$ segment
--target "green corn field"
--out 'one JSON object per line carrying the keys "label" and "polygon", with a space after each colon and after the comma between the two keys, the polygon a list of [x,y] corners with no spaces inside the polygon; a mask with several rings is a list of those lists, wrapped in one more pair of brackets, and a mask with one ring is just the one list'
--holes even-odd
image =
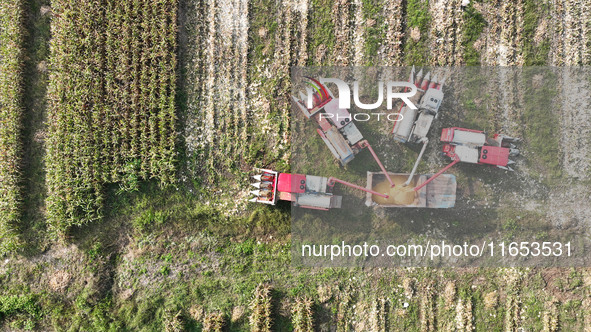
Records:
{"label": "green corn field", "polygon": [[122,182],[133,190],[134,183],[128,179],[158,179],[163,186],[174,182],[176,153],[175,107],[176,77],[176,15],[177,5],[175,1],[86,1],[82,3],[75,1],[54,1],[52,10],[55,16],[52,26],[51,59],[52,72],[49,83],[48,133],[46,162],[48,195],[47,199],[48,221],[52,229],[61,232],[73,225],[80,225],[102,219],[105,184]]}

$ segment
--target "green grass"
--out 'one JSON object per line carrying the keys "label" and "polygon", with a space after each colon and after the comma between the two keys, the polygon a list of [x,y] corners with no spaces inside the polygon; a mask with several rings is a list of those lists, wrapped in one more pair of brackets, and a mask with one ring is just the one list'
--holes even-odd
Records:
{"label": "green grass", "polygon": [[373,24],[370,26],[366,25],[364,34],[365,40],[365,57],[367,66],[371,66],[376,64],[376,58],[379,48],[382,44],[385,37],[385,32],[387,28],[382,11],[383,10],[381,1],[377,0],[362,0],[362,6],[363,16],[367,24],[368,20],[373,20]]}
{"label": "green grass", "polygon": [[549,9],[549,4],[533,0],[525,0],[524,4],[523,29],[523,51],[524,65],[529,66],[542,66],[547,64],[550,50],[550,42],[547,38],[537,43],[534,40],[536,32],[540,24],[542,19],[551,20]]}
{"label": "green grass", "polygon": [[486,22],[481,14],[475,10],[471,3],[465,10],[463,16],[465,24],[463,30],[463,38],[461,42],[464,49],[464,53],[463,55],[466,65],[473,66],[480,65],[480,53],[474,48],[474,44],[481,34],[486,26]]}
{"label": "green grass", "polygon": [[22,151],[23,145],[21,139],[23,124],[23,66],[24,54],[23,47],[25,31],[23,27],[24,11],[24,3],[19,0],[7,0],[0,3],[0,196],[2,200],[0,206],[0,256],[16,250],[21,245],[19,235],[20,218],[22,213]]}
{"label": "green grass", "polygon": [[[315,63],[315,55],[318,49],[322,45],[325,49],[327,55],[331,54],[335,44],[335,35],[334,31],[335,27],[331,14],[333,5],[333,1],[327,0],[312,0],[310,4],[308,23],[309,38],[308,47],[308,55],[309,53],[308,65],[318,66],[322,65],[326,65],[326,63]],[[328,60],[328,56],[324,59]]]}
{"label": "green grass", "polygon": [[[428,2],[424,0],[408,0],[406,10],[407,20],[406,41],[404,47],[404,63],[408,65],[415,65],[419,66],[426,65],[428,61],[429,52],[427,44],[427,38],[429,23],[431,20],[428,10]],[[410,33],[410,28],[418,28],[420,32],[420,39],[416,42],[409,37]]]}
{"label": "green grass", "polygon": [[[552,105],[554,105],[556,95],[555,88],[557,79],[552,71],[534,67],[531,67],[523,73],[523,83],[527,88],[524,94],[523,110],[522,121],[528,125],[525,128],[524,139],[527,149],[531,167],[543,178],[547,180],[560,178],[562,174],[561,169],[561,156],[559,140],[559,125],[555,118]],[[536,75],[541,76],[542,85],[538,87],[531,84]]]}

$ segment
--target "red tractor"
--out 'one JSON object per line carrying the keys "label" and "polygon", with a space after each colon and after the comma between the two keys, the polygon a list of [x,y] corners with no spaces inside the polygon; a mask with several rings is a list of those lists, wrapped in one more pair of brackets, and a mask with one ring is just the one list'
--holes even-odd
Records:
{"label": "red tractor", "polygon": [[443,173],[458,162],[463,162],[484,165],[491,165],[509,171],[513,171],[511,166],[516,163],[508,158],[519,155],[519,151],[514,144],[520,141],[520,139],[499,134],[495,134],[492,138],[487,137],[483,131],[474,130],[456,127],[443,128],[440,140],[444,142],[443,149],[443,153],[452,159],[452,162],[442,169],[427,181],[413,189],[418,190],[435,178]]}
{"label": "red tractor", "polygon": [[483,131],[453,127],[443,129],[440,140],[445,143],[443,147],[443,153],[454,160],[468,163],[492,165],[505,170],[514,171],[508,166],[516,163],[508,158],[519,155],[519,151],[514,144],[520,139],[499,134],[495,134],[492,138],[487,138]]}
{"label": "red tractor", "polygon": [[388,199],[388,195],[382,194],[366,188],[341,180],[332,177],[328,178],[324,177],[298,174],[280,173],[275,171],[266,169],[256,169],[257,174],[251,177],[258,182],[250,184],[257,189],[249,192],[255,196],[249,201],[273,205],[279,200],[292,201],[293,205],[311,209],[324,210],[341,207],[342,197],[333,194],[332,190],[336,182]]}

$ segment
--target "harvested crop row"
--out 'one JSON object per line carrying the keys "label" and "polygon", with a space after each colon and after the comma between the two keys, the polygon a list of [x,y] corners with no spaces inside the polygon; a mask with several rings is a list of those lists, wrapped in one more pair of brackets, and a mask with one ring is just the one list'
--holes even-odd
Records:
{"label": "harvested crop row", "polygon": [[420,301],[419,313],[420,317],[420,325],[422,331],[432,331],[436,330],[435,319],[435,301],[434,297],[435,297],[433,289],[434,287],[433,283],[429,281],[421,288]]}
{"label": "harvested crop row", "polygon": [[353,52],[350,51],[351,41],[351,35],[350,31],[351,23],[351,17],[353,14],[351,6],[354,5],[348,1],[336,0],[332,8],[331,16],[335,25],[334,30],[335,44],[331,58],[331,65],[338,66],[344,66],[349,65],[352,59],[354,60],[352,56]]}
{"label": "harvested crop row", "polygon": [[501,42],[499,50],[499,65],[504,66],[523,65],[522,50],[523,14],[523,0],[519,0],[514,2],[511,1],[502,3],[502,19]]}
{"label": "harvested crop row", "polygon": [[18,237],[15,229],[18,223],[21,204],[20,171],[21,151],[22,147],[20,137],[23,110],[21,102],[22,72],[22,52],[23,30],[20,18],[22,17],[22,0],[7,0],[0,3],[0,254],[13,250],[17,247]]}
{"label": "harvested crop row", "polygon": [[551,50],[552,56],[552,63],[555,65],[565,65],[570,66],[574,65],[589,64],[589,27],[590,29],[589,18],[588,5],[584,2],[573,0],[558,0],[552,3],[554,12],[552,25],[554,30]]}
{"label": "harvested crop row", "polygon": [[[186,137],[188,152],[199,160],[196,171],[205,178],[208,184],[214,184],[219,177],[227,177],[227,172],[234,173],[241,159],[236,155],[242,155],[248,146],[249,120],[246,91],[247,84],[248,52],[248,33],[249,29],[248,14],[248,3],[244,0],[208,0],[200,3],[191,10],[192,17],[189,22],[192,26],[189,33],[190,45],[196,49],[189,54],[192,58],[188,72],[192,77],[188,82],[188,107]],[[229,62],[228,59],[237,59]]]}
{"label": "harvested crop row", "polygon": [[463,21],[463,14],[460,5],[462,1],[455,0],[451,1],[437,1],[429,2],[429,11],[432,18],[429,31],[430,35],[431,43],[430,47],[431,51],[430,58],[431,65],[439,65],[443,66],[460,64],[462,61],[462,48],[461,48]]}
{"label": "harvested crop row", "polygon": [[70,225],[80,225],[102,218],[103,184],[123,181],[122,188],[134,189],[138,178],[159,178],[162,184],[173,183],[175,171],[175,135],[176,1],[164,1],[153,3],[149,1],[118,2],[113,0],[84,1],[60,0],[53,2],[54,19],[52,23],[51,59],[53,68],[48,89],[49,102],[47,152],[46,157],[48,196],[47,200],[48,220],[52,230],[65,231]]}
{"label": "harvested crop row", "polygon": [[312,308],[313,304],[313,300],[307,297],[301,297],[296,299],[296,301],[292,309],[292,324],[294,328],[294,332],[310,332],[314,331],[314,325],[313,318],[314,314]]}
{"label": "harvested crop row", "polygon": [[523,1],[506,1],[492,0],[491,2],[483,3],[475,3],[474,8],[482,14],[487,24],[484,28],[482,40],[479,44],[482,51],[482,62],[487,65],[497,65],[506,66],[523,64],[522,48],[523,36],[523,12],[524,6]]}
{"label": "harvested crop row", "polygon": [[269,285],[261,284],[257,286],[254,292],[254,297],[250,304],[251,315],[249,317],[251,332],[267,332],[271,331],[272,321],[271,294],[271,289]]}
{"label": "harvested crop row", "polygon": [[403,8],[401,0],[386,0],[383,12],[387,27],[384,43],[383,58],[381,62],[383,65],[390,66],[402,66],[402,46],[404,34],[403,29]]}

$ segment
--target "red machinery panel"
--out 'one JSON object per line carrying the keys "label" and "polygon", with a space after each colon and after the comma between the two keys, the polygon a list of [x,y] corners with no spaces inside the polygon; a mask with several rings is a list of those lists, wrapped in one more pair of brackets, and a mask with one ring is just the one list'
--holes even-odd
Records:
{"label": "red machinery panel", "polygon": [[280,173],[279,175],[277,189],[280,192],[301,193],[305,192],[306,179],[305,175],[297,174]]}
{"label": "red machinery panel", "polygon": [[489,146],[483,146],[481,149],[481,155],[480,153],[479,163],[486,164],[503,166],[507,166],[509,158],[509,152],[510,152],[508,148]]}

